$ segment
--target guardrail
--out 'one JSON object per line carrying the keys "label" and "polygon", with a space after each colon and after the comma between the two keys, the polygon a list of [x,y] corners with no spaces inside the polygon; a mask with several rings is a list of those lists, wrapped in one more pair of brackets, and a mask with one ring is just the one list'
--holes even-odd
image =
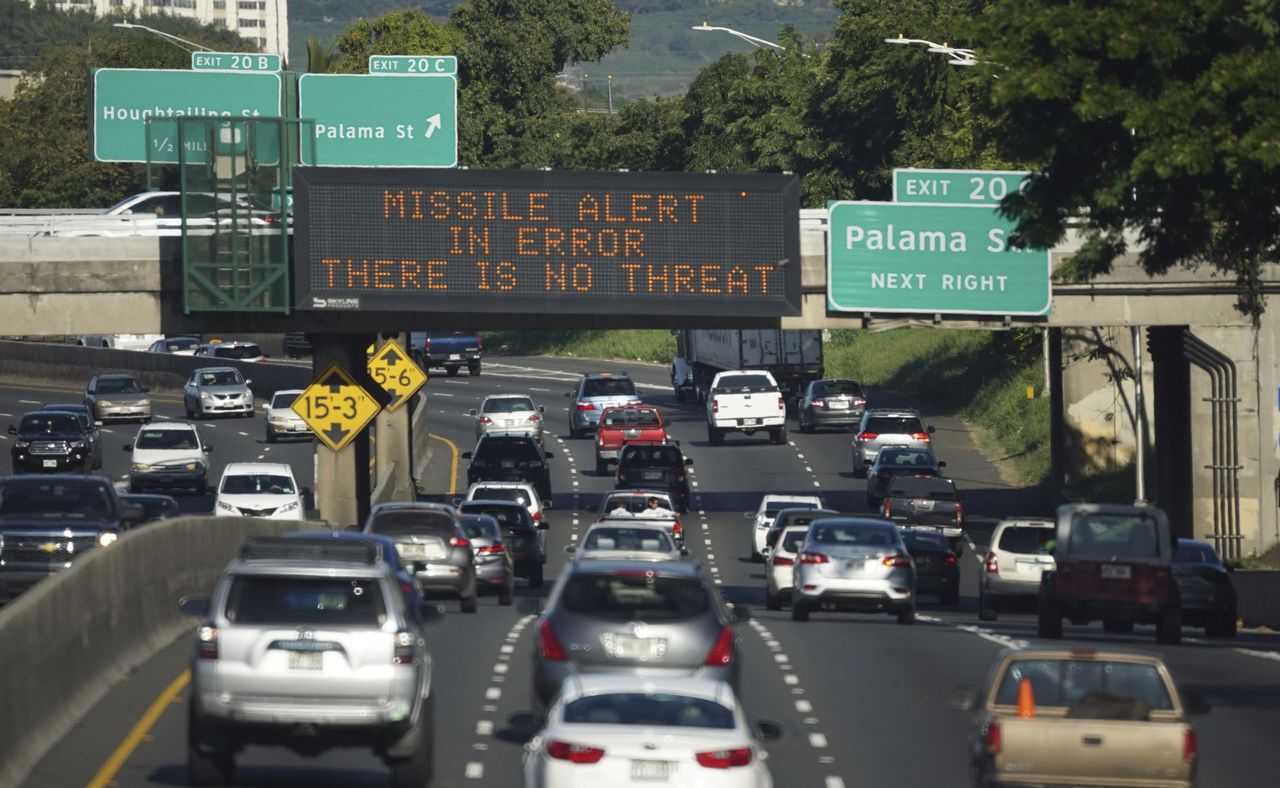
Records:
{"label": "guardrail", "polygon": [[252,536],[274,535],[298,528],[298,523],[244,518],[206,517],[173,519],[132,530],[110,547],[94,549],[61,573],[41,582],[0,611],[0,719],[0,785],[20,785],[28,773],[116,683],[195,624],[177,609],[180,596],[210,593],[227,562],[234,557],[242,540]]}
{"label": "guardrail", "polygon": [[[182,236],[182,220],[178,217],[159,217],[153,214],[117,215],[68,213],[64,214],[40,214],[0,215],[0,235],[82,237]],[[231,225],[230,219],[196,217],[187,220],[188,233],[211,234],[216,224]],[[242,231],[255,235],[272,235],[280,233],[278,226],[258,219],[250,219],[248,230],[244,229],[245,221],[241,221]]]}

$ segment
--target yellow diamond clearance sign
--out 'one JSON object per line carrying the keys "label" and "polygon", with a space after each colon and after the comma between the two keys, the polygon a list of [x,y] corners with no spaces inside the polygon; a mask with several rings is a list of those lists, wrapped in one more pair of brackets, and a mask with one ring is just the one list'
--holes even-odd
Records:
{"label": "yellow diamond clearance sign", "polygon": [[338,364],[333,363],[293,402],[292,408],[313,430],[316,436],[333,451],[339,451],[351,442],[358,433],[376,416],[380,409],[376,400],[371,396]]}
{"label": "yellow diamond clearance sign", "polygon": [[397,342],[391,341],[378,350],[369,360],[367,368],[370,376],[386,391],[390,399],[385,408],[389,411],[394,411],[402,407],[427,380],[426,374],[409,356]]}

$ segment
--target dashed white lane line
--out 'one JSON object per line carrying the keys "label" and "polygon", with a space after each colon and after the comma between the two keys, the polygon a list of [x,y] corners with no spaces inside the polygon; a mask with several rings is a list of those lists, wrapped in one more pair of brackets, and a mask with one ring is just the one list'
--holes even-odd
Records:
{"label": "dashed white lane line", "polygon": [[814,732],[808,735],[808,740],[811,747],[820,749],[828,747],[828,742],[824,734]]}
{"label": "dashed white lane line", "polygon": [[795,701],[795,708],[797,712],[806,714],[812,712],[812,705],[809,701],[801,699]]}
{"label": "dashed white lane line", "polygon": [[1007,648],[1025,648],[1031,643],[1027,640],[1010,637],[979,626],[958,623],[927,615],[917,614],[917,620],[951,627]]}
{"label": "dashed white lane line", "polygon": [[[475,761],[467,763],[465,771],[465,777],[469,779],[482,779],[484,775],[484,764],[480,762],[473,762]],[[830,788],[830,784],[828,784],[828,788]]]}
{"label": "dashed white lane line", "polygon": [[238,434],[243,437],[248,437],[249,433],[244,431],[239,431]]}
{"label": "dashed white lane line", "polygon": [[475,733],[482,736],[490,736],[493,732],[493,722],[490,720],[481,720],[477,722]]}
{"label": "dashed white lane line", "polygon": [[845,788],[845,782],[838,776],[826,776],[825,781],[824,788]]}
{"label": "dashed white lane line", "polygon": [[36,405],[41,404],[39,401],[27,400],[18,400],[18,404],[29,404]]}
{"label": "dashed white lane line", "polygon": [[486,700],[497,700],[501,699],[502,693],[502,688],[498,687],[490,687],[486,689],[485,696]]}
{"label": "dashed white lane line", "polygon": [[447,398],[451,398],[456,395],[448,393],[443,392],[437,391],[432,395]]}

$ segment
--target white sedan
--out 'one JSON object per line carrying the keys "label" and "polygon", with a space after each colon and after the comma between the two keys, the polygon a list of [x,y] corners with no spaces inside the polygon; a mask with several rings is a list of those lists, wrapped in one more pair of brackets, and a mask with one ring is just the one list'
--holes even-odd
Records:
{"label": "white sedan", "polygon": [[[568,788],[572,786],[664,786],[668,788],[772,788],[772,779],[765,763],[767,756],[747,722],[730,686],[726,682],[696,678],[658,678],[597,674],[568,678],[548,713],[546,726],[526,745],[523,757],[525,788]],[[762,735],[776,736],[776,726],[761,722]]]}

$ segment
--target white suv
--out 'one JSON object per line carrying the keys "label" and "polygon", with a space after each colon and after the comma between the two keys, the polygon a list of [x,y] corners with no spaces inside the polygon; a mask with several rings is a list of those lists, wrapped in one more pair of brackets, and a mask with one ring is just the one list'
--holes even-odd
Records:
{"label": "white suv", "polygon": [[781,509],[800,508],[820,509],[825,507],[820,496],[803,496],[767,494],[762,499],[757,511],[744,513],[745,518],[753,521],[750,553],[752,561],[759,562],[764,560],[762,551],[766,543],[768,532],[778,513]]}
{"label": "white suv", "polygon": [[525,506],[536,528],[545,520],[544,510],[550,508],[542,502],[533,484],[524,482],[498,481],[483,481],[474,483],[469,487],[464,501],[483,500],[498,500],[519,502]]}
{"label": "white suv", "polygon": [[983,569],[979,576],[979,616],[982,621],[993,621],[997,619],[999,611],[1017,597],[1028,602],[1035,600],[1039,593],[1042,573],[1055,567],[1054,557],[1049,553],[1047,543],[1055,537],[1055,523],[1051,520],[1025,519],[1010,519],[999,522],[993,533],[989,549],[983,560]]}
{"label": "white suv", "polygon": [[303,491],[297,484],[290,465],[277,463],[231,463],[225,467],[217,492],[214,508],[215,516],[243,516],[291,520],[305,520],[303,497]]}
{"label": "white suv", "polygon": [[766,606],[768,610],[780,610],[792,593],[796,559],[805,542],[810,526],[806,524],[784,527],[773,545],[765,547],[766,573]]}
{"label": "white suv", "polygon": [[133,442],[124,445],[123,450],[132,454],[129,478],[129,491],[136,494],[147,488],[186,488],[201,496],[207,489],[208,454],[213,448],[204,443],[198,429],[192,424],[183,421],[161,422],[146,424],[140,428]]}

